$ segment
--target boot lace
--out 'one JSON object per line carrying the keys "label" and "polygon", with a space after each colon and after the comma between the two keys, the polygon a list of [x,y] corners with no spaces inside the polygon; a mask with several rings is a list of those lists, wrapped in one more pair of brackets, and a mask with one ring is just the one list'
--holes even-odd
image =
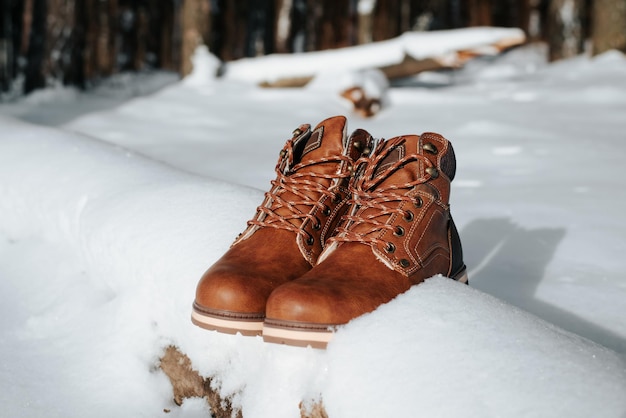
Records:
{"label": "boot lace", "polygon": [[[275,169],[277,176],[271,183],[272,187],[265,195],[266,204],[258,207],[256,218],[248,221],[248,225],[281,229],[292,231],[304,236],[310,245],[314,237],[302,229],[302,225],[308,218],[317,228],[321,226],[318,219],[310,213],[313,206],[325,211],[326,205],[320,202],[322,196],[326,196],[330,199],[336,199],[337,193],[334,186],[328,187],[320,179],[327,179],[331,180],[351,177],[352,161],[350,157],[342,155],[321,158],[300,163],[290,167],[293,157],[293,147],[286,146],[281,152],[282,159],[278,163]],[[342,162],[345,162],[344,169],[331,174],[321,173],[304,169],[326,163],[337,163],[340,168]],[[286,208],[290,214],[277,213],[281,208]],[[300,209],[303,206],[312,208],[305,211]],[[288,198],[282,198],[285,193],[289,193]]]}
{"label": "boot lace", "polygon": [[412,154],[405,156],[378,173],[376,171],[380,163],[397,147],[406,141],[400,137],[387,141],[387,146],[381,152],[377,153],[369,159],[361,158],[355,163],[359,170],[352,184],[352,196],[350,203],[355,208],[350,214],[344,215],[342,225],[337,230],[337,234],[329,239],[333,241],[354,242],[377,244],[383,243],[388,251],[393,251],[393,245],[378,238],[377,232],[388,230],[397,235],[405,234],[403,230],[388,223],[391,215],[396,214],[401,215],[407,221],[412,221],[414,217],[413,211],[403,209],[398,202],[410,202],[419,208],[422,204],[421,197],[406,196],[407,190],[419,184],[425,183],[436,176],[432,171],[426,171],[426,175],[409,182],[399,184],[379,185],[393,173],[412,161],[423,161],[427,167],[435,167],[424,155]]}

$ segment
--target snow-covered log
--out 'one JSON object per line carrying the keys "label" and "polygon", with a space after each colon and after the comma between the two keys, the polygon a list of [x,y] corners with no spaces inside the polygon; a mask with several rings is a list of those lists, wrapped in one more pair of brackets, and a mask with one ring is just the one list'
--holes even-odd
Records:
{"label": "snow-covered log", "polygon": [[522,30],[515,28],[502,28],[481,27],[429,32],[407,32],[397,38],[358,46],[295,54],[276,54],[250,59],[242,59],[227,63],[224,67],[224,78],[250,81],[268,87],[292,87],[303,86],[320,73],[337,70],[361,70],[373,68],[379,69],[390,79],[410,76],[428,70],[459,67],[473,57],[480,55],[492,55],[525,42],[525,36]]}

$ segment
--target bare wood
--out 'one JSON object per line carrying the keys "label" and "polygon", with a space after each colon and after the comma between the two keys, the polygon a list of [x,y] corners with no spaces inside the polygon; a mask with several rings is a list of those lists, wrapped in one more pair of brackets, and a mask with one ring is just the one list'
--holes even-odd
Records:
{"label": "bare wood", "polygon": [[183,401],[188,398],[199,397],[205,397],[211,409],[214,418],[221,418],[242,417],[241,411],[233,411],[230,400],[222,398],[218,392],[211,387],[211,378],[203,378],[197,371],[193,369],[190,359],[177,348],[173,346],[169,346],[160,360],[159,366],[169,378],[173,388],[174,402],[178,405],[182,405]]}
{"label": "bare wood", "polygon": [[[175,346],[168,346],[160,360],[159,367],[168,377],[173,387],[173,398],[175,403],[180,406],[185,399],[197,397],[205,397],[210,407],[213,418],[243,418],[241,410],[233,410],[231,403],[229,399],[224,399],[216,390],[211,387],[211,378],[205,378],[200,375],[198,371],[194,370],[190,359]],[[310,403],[301,402],[299,406],[301,418],[329,418],[321,400]]]}
{"label": "bare wood", "polygon": [[302,401],[299,406],[300,410],[301,418],[329,418],[329,417],[324,407],[323,402],[319,400],[310,405],[305,405]]}

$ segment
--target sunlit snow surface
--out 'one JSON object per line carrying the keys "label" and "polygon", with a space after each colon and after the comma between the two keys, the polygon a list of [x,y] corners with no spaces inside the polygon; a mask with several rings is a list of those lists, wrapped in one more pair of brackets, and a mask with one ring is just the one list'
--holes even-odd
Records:
{"label": "sunlit snow surface", "polygon": [[[531,48],[489,62],[477,61],[458,73],[424,74],[388,92],[388,106],[373,119],[358,119],[328,88],[266,90],[241,82],[197,77],[107,111],[86,114],[58,128],[43,128],[0,115],[0,417],[209,416],[203,402],[187,400],[181,409],[173,405],[168,380],[155,368],[162,349],[169,344],[178,344],[204,376],[215,376],[223,395],[231,395],[246,417],[298,417],[298,402],[322,397],[330,417],[497,416],[622,417],[626,412],[626,280],[625,184],[626,60],[620,53],[609,53],[592,60],[583,57],[546,67]],[[255,339],[207,332],[190,325],[189,316],[196,283],[203,271],[225,251],[260,202],[271,177],[278,152],[294,127],[347,113],[351,129],[365,128],[378,138],[434,130],[453,140],[459,166],[452,193],[452,212],[461,234],[472,286],[466,287],[442,278],[433,278],[339,331],[327,351],[276,346]]]}

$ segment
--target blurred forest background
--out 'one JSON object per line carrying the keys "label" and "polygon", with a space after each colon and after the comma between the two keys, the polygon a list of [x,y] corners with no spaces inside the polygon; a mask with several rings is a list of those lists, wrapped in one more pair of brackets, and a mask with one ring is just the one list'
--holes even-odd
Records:
{"label": "blurred forest background", "polygon": [[62,84],[87,88],[101,79],[120,72],[164,69],[186,74],[191,70],[190,56],[198,44],[207,44],[211,52],[224,61],[273,53],[302,52],[349,46],[392,38],[406,31],[424,31],[479,26],[519,27],[526,32],[529,42],[540,41],[547,43],[551,61],[587,52],[600,53],[609,49],[626,50],[626,0],[283,0],[0,0],[0,96],[8,97],[27,93],[39,88]]}

